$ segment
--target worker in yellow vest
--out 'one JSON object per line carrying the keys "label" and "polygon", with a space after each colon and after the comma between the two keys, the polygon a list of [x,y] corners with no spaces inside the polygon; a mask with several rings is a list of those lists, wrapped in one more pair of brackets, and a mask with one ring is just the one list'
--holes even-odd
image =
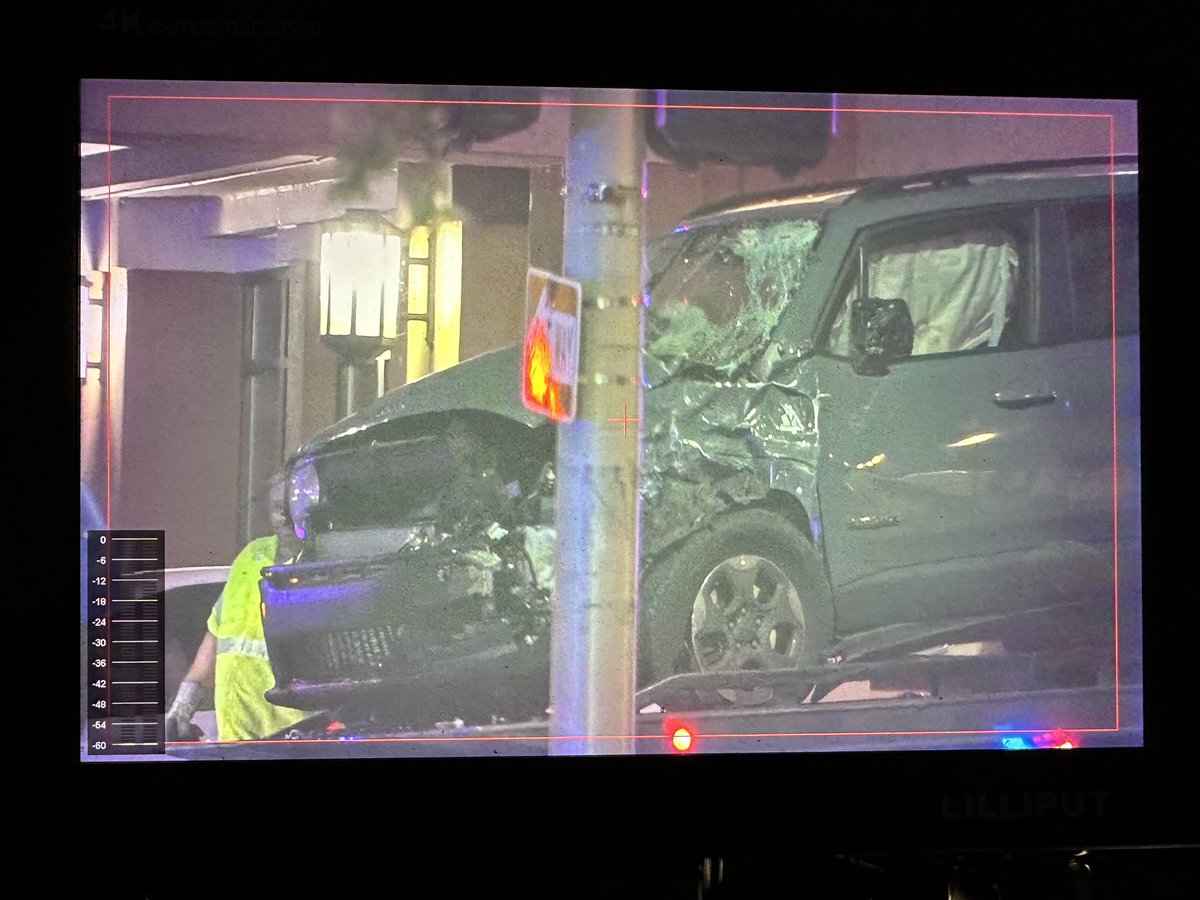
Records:
{"label": "worker in yellow vest", "polygon": [[263,696],[275,683],[267,654],[261,615],[259,581],[262,568],[276,564],[279,538],[273,535],[251,541],[233,560],[226,584],[209,617],[205,637],[166,717],[167,741],[199,739],[202,732],[192,724],[193,716],[211,694],[214,702],[219,741],[260,739],[287,728],[314,713],[274,705]]}

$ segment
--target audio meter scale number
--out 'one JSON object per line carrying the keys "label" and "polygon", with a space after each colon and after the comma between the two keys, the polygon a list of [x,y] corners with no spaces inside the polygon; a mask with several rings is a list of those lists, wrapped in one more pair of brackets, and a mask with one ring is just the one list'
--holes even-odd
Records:
{"label": "audio meter scale number", "polygon": [[164,582],[165,532],[114,531],[88,531],[86,646],[87,756],[97,756],[164,753],[165,745]]}

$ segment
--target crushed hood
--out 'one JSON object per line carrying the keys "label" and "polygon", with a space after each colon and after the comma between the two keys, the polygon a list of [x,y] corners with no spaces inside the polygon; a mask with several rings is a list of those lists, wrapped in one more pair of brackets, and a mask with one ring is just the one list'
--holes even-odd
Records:
{"label": "crushed hood", "polygon": [[408,416],[464,410],[491,412],[532,427],[545,421],[524,407],[519,396],[520,348],[515,346],[484,354],[402,386],[386,394],[368,406],[321,431],[299,449],[297,455],[304,456],[319,453],[330,443],[381,424]]}
{"label": "crushed hood", "polygon": [[[644,347],[644,441],[640,485],[645,502],[644,552],[649,559],[662,553],[728,509],[762,501],[772,492],[786,493],[815,513],[821,391],[810,361],[811,345],[784,345],[772,337],[786,304],[796,301],[819,231],[814,222],[784,223],[739,229],[720,239],[741,262],[748,298],[730,319],[713,323],[685,303],[649,309],[662,325]],[[519,389],[521,347],[510,347],[475,358],[392,391],[368,407],[321,432],[300,451],[301,455],[320,454],[333,442],[396,419],[424,414],[483,411],[532,427],[546,422],[521,404]]]}

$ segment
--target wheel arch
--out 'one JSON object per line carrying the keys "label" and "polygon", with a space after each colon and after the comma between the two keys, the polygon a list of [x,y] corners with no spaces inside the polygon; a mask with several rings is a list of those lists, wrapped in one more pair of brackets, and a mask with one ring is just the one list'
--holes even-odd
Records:
{"label": "wheel arch", "polygon": [[818,521],[814,527],[813,516],[802,501],[789,492],[772,488],[761,501],[741,508],[760,508],[780,515],[807,537],[819,553],[822,549],[818,536],[821,528]]}
{"label": "wheel arch", "polygon": [[818,559],[828,586],[834,630],[837,631],[838,615],[837,603],[838,593],[834,586],[821,537],[822,529],[819,511],[811,512],[800,499],[789,492],[778,490],[771,490],[756,507],[777,513],[787,521],[809,540]]}
{"label": "wheel arch", "polygon": [[729,505],[707,519],[703,524],[665,545],[655,548],[647,561],[651,567],[670,555],[704,529],[711,529],[724,517],[741,511],[758,509],[774,513],[783,518],[809,540],[825,565],[819,518],[815,519],[807,506],[790,492],[778,489],[771,489],[760,498],[748,502]]}
{"label": "wheel arch", "polygon": [[[777,564],[793,559],[798,570],[788,573],[804,596],[810,596],[814,602],[805,608],[816,616],[809,624],[821,641],[814,645],[818,654],[833,640],[836,629],[836,613],[823,555],[814,540],[808,510],[799,500],[777,490],[751,502],[728,506],[657,557],[644,571],[639,612],[639,672],[649,672],[660,678],[679,669],[679,652],[692,653],[689,639],[684,635],[685,621],[690,615],[695,588],[689,584],[695,573],[707,571],[711,558],[720,559],[714,550],[725,546],[724,538],[754,544],[761,538],[766,552],[779,554]],[[748,547],[735,552],[764,552]]]}

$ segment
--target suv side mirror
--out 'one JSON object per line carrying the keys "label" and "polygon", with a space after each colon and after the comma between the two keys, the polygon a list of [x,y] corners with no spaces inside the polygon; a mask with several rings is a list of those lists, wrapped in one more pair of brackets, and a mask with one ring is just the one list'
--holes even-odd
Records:
{"label": "suv side mirror", "polygon": [[850,312],[851,343],[854,352],[852,366],[856,373],[870,375],[886,374],[888,362],[911,355],[914,338],[914,326],[906,301],[900,299],[860,298],[852,300]]}

